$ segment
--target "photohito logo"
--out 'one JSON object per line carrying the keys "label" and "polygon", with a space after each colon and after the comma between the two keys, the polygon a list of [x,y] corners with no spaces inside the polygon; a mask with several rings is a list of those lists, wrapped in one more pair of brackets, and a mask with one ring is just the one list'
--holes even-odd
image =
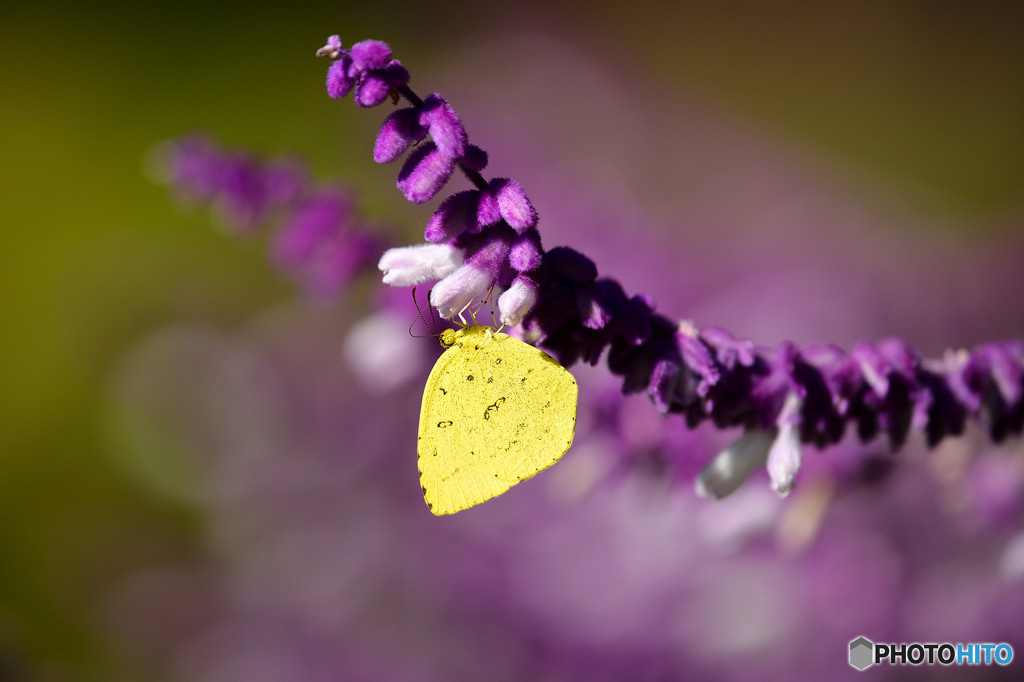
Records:
{"label": "photohito logo", "polygon": [[1014,654],[1013,646],[1006,643],[875,643],[863,636],[849,642],[849,664],[858,670],[862,671],[875,664],[887,663],[891,665],[995,665],[1006,666],[1012,662]]}

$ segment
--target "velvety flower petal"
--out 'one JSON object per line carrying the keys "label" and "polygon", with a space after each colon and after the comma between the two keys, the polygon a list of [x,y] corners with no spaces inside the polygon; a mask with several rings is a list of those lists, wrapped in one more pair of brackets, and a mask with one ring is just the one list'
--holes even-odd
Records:
{"label": "velvety flower petal", "polygon": [[522,234],[518,235],[513,242],[509,256],[509,262],[512,268],[520,273],[533,271],[540,266],[542,259],[542,251],[539,232],[534,228]]}
{"label": "velvety flower petal", "polygon": [[498,297],[499,320],[503,325],[512,326],[519,324],[522,320],[532,309],[537,299],[538,285],[525,275],[519,275],[510,287]]}
{"label": "velvety flower petal", "polygon": [[342,98],[349,93],[356,83],[356,78],[350,75],[351,59],[346,55],[342,55],[341,59],[334,61],[327,70],[326,84],[328,95],[332,98],[338,99]]}
{"label": "velvety flower petal", "polygon": [[476,222],[477,204],[479,199],[479,190],[467,190],[452,195],[443,201],[428,222],[425,232],[425,238],[428,242],[439,243],[446,242],[456,237],[466,230],[475,231],[477,227]]}
{"label": "velvety flower petal", "polygon": [[477,222],[481,227],[488,227],[495,225],[501,221],[501,214],[497,199],[490,187],[481,191],[481,193],[478,205]]}
{"label": "velvety flower petal", "polygon": [[437,149],[432,142],[426,142],[417,147],[408,157],[399,175],[397,185],[409,201],[416,203],[423,203],[433,198],[441,189],[450,177],[454,169],[453,161]]}
{"label": "velvety flower petal", "polygon": [[426,98],[420,116],[420,124],[428,129],[432,139],[442,154],[451,159],[462,157],[466,150],[467,140],[467,135],[457,114],[438,93],[434,93]]}
{"label": "velvety flower petal", "polygon": [[374,40],[366,40],[354,44],[349,51],[354,67],[360,71],[376,69],[383,69],[391,60],[391,49],[385,42]]}
{"label": "velvety flower petal", "polygon": [[430,304],[435,307],[442,318],[450,319],[462,312],[472,301],[485,297],[490,289],[493,280],[490,272],[467,263],[443,279],[432,288],[430,294]]}
{"label": "velvety flower petal", "polygon": [[397,60],[393,60],[385,67],[381,71],[381,75],[391,88],[401,88],[408,84],[411,75],[401,62]]}
{"label": "velvety flower petal", "polygon": [[494,233],[485,238],[479,247],[474,250],[466,259],[467,264],[471,264],[490,273],[492,281],[497,278],[503,266],[508,259],[511,245],[509,235]]}
{"label": "velvety flower petal", "polygon": [[354,96],[355,101],[358,106],[368,108],[377,106],[387,100],[390,90],[390,85],[381,73],[373,71],[368,71],[363,73],[357,84]]}
{"label": "velvety flower petal", "polygon": [[463,264],[463,254],[461,250],[451,246],[442,244],[425,244],[388,249],[381,257],[377,268],[383,272],[383,283],[395,286],[410,286],[427,281],[447,277]]}
{"label": "velvety flower petal", "polygon": [[378,163],[387,163],[396,159],[404,153],[412,144],[421,140],[426,136],[426,129],[419,124],[419,114],[415,108],[411,107],[394,111],[387,117],[382,125],[374,146],[373,158]]}
{"label": "velvety flower petal", "polygon": [[491,187],[496,199],[500,215],[512,228],[521,233],[527,229],[535,227],[537,223],[537,214],[521,185],[507,178],[502,178],[491,181]]}
{"label": "velvety flower petal", "polygon": [[564,278],[571,281],[580,283],[593,282],[597,277],[597,268],[593,261],[574,249],[560,246],[551,249],[545,252],[543,260],[546,268]]}

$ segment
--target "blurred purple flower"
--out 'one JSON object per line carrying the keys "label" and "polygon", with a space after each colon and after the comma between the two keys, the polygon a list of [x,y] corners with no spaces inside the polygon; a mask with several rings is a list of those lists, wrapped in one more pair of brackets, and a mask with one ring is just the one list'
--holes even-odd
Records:
{"label": "blurred purple flower", "polygon": [[215,206],[225,223],[234,230],[248,232],[267,222],[276,222],[279,228],[271,240],[272,260],[279,268],[296,276],[312,298],[328,299],[341,292],[350,279],[375,260],[382,245],[380,238],[356,215],[353,205],[339,186],[315,186],[309,178],[304,165],[293,159],[284,158],[262,161],[250,155],[222,149],[206,136],[194,134],[164,144],[157,152],[158,176],[175,192],[190,202]]}

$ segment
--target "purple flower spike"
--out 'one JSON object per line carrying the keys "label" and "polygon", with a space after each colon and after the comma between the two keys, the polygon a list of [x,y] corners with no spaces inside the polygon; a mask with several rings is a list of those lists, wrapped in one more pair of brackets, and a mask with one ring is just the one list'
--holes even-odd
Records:
{"label": "purple flower spike", "polygon": [[537,214],[521,185],[510,179],[501,178],[491,181],[491,187],[496,197],[499,212],[501,216],[512,228],[521,233],[528,229],[537,226]]}
{"label": "purple flower spike", "polygon": [[446,242],[466,231],[476,231],[477,226],[476,221],[477,206],[480,192],[476,190],[467,190],[453,195],[442,202],[438,209],[428,222],[425,232],[425,238],[428,242],[439,243]]}
{"label": "purple flower spike", "polygon": [[356,87],[354,98],[357,105],[366,108],[371,108],[377,106],[387,100],[390,90],[390,85],[381,72],[369,71],[363,73]]}
{"label": "purple flower spike", "polygon": [[426,98],[423,109],[420,115],[420,124],[428,129],[432,139],[441,153],[452,159],[462,157],[466,150],[467,136],[465,131],[457,114],[438,93],[434,93]]}
{"label": "purple flower spike", "polygon": [[377,163],[388,163],[398,158],[414,143],[424,139],[427,130],[419,124],[419,112],[414,108],[410,107],[397,110],[391,113],[385,120],[378,135],[374,148],[373,157]]}
{"label": "purple flower spike", "polygon": [[414,203],[423,203],[430,200],[439,192],[450,177],[454,169],[454,164],[451,158],[440,152],[431,141],[421,145],[410,154],[399,175],[397,185],[408,200]]}
{"label": "purple flower spike", "polygon": [[391,60],[391,49],[386,43],[376,40],[367,40],[355,43],[349,51],[355,69],[361,72],[366,70],[383,69]]}
{"label": "purple flower spike", "polygon": [[332,63],[328,69],[326,81],[326,85],[328,94],[331,98],[338,99],[345,97],[356,84],[356,78],[350,74],[351,59],[346,55],[342,55],[342,57]]}
{"label": "purple flower spike", "polygon": [[[484,179],[487,153],[470,143],[460,117],[439,93],[422,99],[408,87],[409,74],[384,43],[367,40],[346,51],[334,35],[318,53],[335,59],[327,78],[331,96],[342,96],[355,86],[357,105],[373,106],[390,97],[404,97],[411,106],[388,115],[377,137],[373,158],[380,163],[393,161],[417,144],[399,172],[398,187],[411,202],[423,203],[437,195],[457,167],[474,188],[446,198],[425,226],[426,245],[387,251],[380,261],[385,283],[402,286],[440,278],[429,297],[443,317],[452,317],[474,300],[495,294],[502,325],[524,324],[531,338],[566,365],[580,361],[595,364],[604,356],[611,372],[621,378],[622,393],[646,392],[659,412],[682,415],[691,428],[709,418],[717,428],[743,428],[746,434],[719,454],[700,475],[698,490],[719,497],[730,493],[755,466],[767,465],[773,488],[782,496],[792,489],[806,443],[821,448],[839,443],[851,424],[864,442],[886,433],[894,451],[903,445],[912,429],[923,431],[929,445],[964,431],[968,417],[985,423],[994,442],[1024,429],[1024,342],[998,342],[926,362],[899,338],[859,344],[849,353],[829,343],[801,347],[786,341],[773,350],[715,328],[699,329],[691,323],[679,324],[655,312],[654,302],[643,295],[629,296],[616,281],[599,276],[594,263],[573,249],[561,247],[545,252],[537,228],[538,216],[522,185],[508,178]],[[196,174],[222,176],[199,159]],[[230,194],[244,198],[245,190]]]}

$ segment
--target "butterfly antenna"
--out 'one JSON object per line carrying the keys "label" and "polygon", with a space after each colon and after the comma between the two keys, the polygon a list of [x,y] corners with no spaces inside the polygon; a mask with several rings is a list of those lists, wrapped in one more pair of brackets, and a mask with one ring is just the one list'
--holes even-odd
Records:
{"label": "butterfly antenna", "polygon": [[[429,324],[424,315],[416,297],[416,288],[415,285],[412,289],[412,297],[420,319],[424,326],[428,331],[430,336],[437,338],[439,336],[436,330],[436,325]],[[422,338],[424,337],[412,333],[412,328],[415,323],[415,320],[410,324],[409,333],[413,338]],[[429,298],[429,291],[428,293],[428,300]]]}
{"label": "butterfly antenna", "polygon": [[493,284],[487,294],[486,299],[492,319],[493,324],[496,320],[494,313],[495,296],[493,296],[494,292]]}

